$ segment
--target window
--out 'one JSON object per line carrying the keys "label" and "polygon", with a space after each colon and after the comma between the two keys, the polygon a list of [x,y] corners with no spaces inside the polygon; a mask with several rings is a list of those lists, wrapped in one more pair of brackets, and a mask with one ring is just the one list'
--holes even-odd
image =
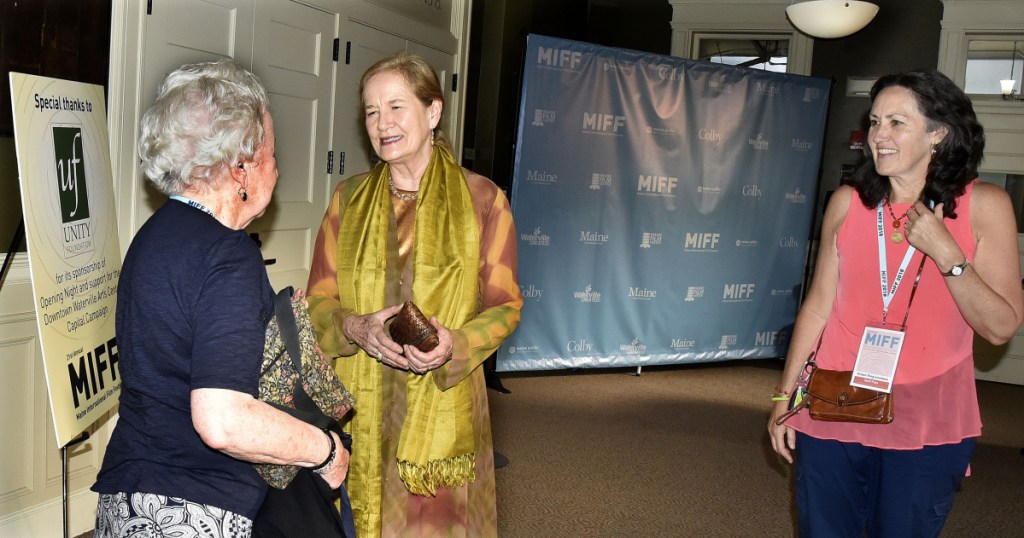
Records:
{"label": "window", "polygon": [[700,34],[695,36],[695,59],[711,62],[783,73],[788,71],[789,37],[782,38],[776,35]]}
{"label": "window", "polygon": [[1017,41],[997,37],[980,39],[975,37],[969,41],[966,67],[965,90],[970,95],[1001,95],[1000,80],[1011,79],[1015,81],[1014,90],[1019,94],[1021,89],[1022,71],[1024,71],[1024,36],[1020,36]]}

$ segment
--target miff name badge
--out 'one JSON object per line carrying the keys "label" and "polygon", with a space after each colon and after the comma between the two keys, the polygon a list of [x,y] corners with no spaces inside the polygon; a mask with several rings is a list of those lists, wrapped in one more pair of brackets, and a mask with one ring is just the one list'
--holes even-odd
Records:
{"label": "miff name badge", "polygon": [[887,393],[891,392],[897,366],[901,351],[905,338],[905,332],[869,326],[864,331],[850,385]]}

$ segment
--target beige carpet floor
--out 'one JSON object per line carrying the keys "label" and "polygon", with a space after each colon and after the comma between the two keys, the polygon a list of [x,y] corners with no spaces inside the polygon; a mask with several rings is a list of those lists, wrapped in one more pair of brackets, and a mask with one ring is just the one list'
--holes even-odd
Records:
{"label": "beige carpet floor", "polygon": [[[638,377],[633,369],[585,370],[538,373],[505,373],[500,376],[511,395],[489,391],[495,448],[510,459],[510,464],[496,471],[500,536],[507,537],[631,537],[635,536],[724,537],[794,537],[791,468],[771,451],[765,427],[771,389],[778,381],[782,361],[772,360],[645,368]],[[973,475],[964,481],[943,536],[1024,537],[1024,387],[978,381],[979,396],[985,428],[972,463]]]}

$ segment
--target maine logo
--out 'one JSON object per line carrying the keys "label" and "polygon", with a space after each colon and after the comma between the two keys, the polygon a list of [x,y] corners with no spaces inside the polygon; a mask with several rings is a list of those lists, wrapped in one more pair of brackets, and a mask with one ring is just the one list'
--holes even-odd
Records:
{"label": "maine logo", "polygon": [[601,292],[593,291],[592,286],[588,284],[584,291],[577,291],[573,293],[574,297],[581,302],[586,303],[596,303],[601,302]]}
{"label": "maine logo", "polygon": [[679,131],[673,127],[665,126],[660,126],[648,125],[646,128],[646,133],[651,135],[674,136],[679,136]]}
{"label": "maine logo", "polygon": [[526,180],[531,183],[544,185],[548,185],[556,183],[558,178],[556,174],[549,173],[545,171],[535,170],[528,170]]}
{"label": "maine logo", "polygon": [[62,243],[64,259],[94,251],[94,244],[88,194],[85,160],[81,128],[77,126],[53,126],[52,130],[55,164],[56,178],[62,227]]}
{"label": "maine logo", "polygon": [[625,130],[626,119],[625,116],[593,112],[583,112],[582,132],[594,134],[621,135],[620,129]]}
{"label": "maine logo", "polygon": [[630,299],[637,300],[643,300],[648,301],[657,298],[657,290],[638,287],[629,287],[628,296]]}
{"label": "maine logo", "polygon": [[661,245],[663,238],[663,234],[659,232],[643,232],[640,247],[643,248],[648,249],[655,245]]}
{"label": "maine logo", "polygon": [[781,89],[779,85],[773,84],[766,82],[755,82],[755,89],[759,94],[771,96],[780,95]]}
{"label": "maine logo", "polygon": [[672,338],[670,342],[670,348],[674,350],[694,349],[695,345],[695,339],[691,339],[681,338],[683,339]]}
{"label": "maine logo", "polygon": [[582,52],[562,49],[543,47],[539,47],[536,64],[539,68],[566,71],[576,71],[582,61]]}
{"label": "maine logo", "polygon": [[748,144],[756,150],[759,151],[764,151],[768,149],[769,145],[769,141],[763,137],[763,133],[758,133],[756,138],[748,138]]}
{"label": "maine logo", "polygon": [[531,125],[538,127],[548,124],[553,124],[556,120],[556,111],[552,110],[535,109],[534,114],[534,118]]}
{"label": "maine logo", "polygon": [[624,75],[632,75],[635,70],[635,64],[629,62],[621,61],[617,59],[601,59],[600,63],[602,71],[616,71]]}
{"label": "maine logo", "polygon": [[532,284],[527,287],[520,286],[522,294],[525,299],[533,299],[538,301],[542,298],[544,291],[543,289],[537,288]]}
{"label": "maine logo", "polygon": [[804,102],[810,102],[821,99],[822,95],[821,89],[812,87],[808,87],[804,89],[804,94],[802,100]]}
{"label": "maine logo", "polygon": [[531,352],[539,352],[539,345],[515,346],[514,345],[507,348],[507,349],[510,354],[518,353]]}
{"label": "maine logo", "polygon": [[773,288],[770,294],[774,297],[787,297],[793,295],[793,290],[790,288]]}
{"label": "maine logo", "polygon": [[797,187],[793,193],[786,193],[785,196],[786,200],[792,203],[797,204],[804,204],[807,202],[807,198],[806,194],[801,192]]}
{"label": "maine logo", "polygon": [[731,335],[722,335],[719,347],[720,350],[727,350],[731,346],[735,346],[738,340],[737,335],[733,334]]}
{"label": "maine logo", "polygon": [[700,298],[704,297],[704,291],[705,291],[703,286],[689,286],[687,289],[686,298],[683,300],[686,302],[693,302]]}
{"label": "maine logo", "polygon": [[620,351],[625,354],[630,355],[638,355],[646,353],[646,345],[641,342],[638,338],[633,338],[631,342],[627,344],[620,345]]}
{"label": "maine logo", "polygon": [[600,233],[592,231],[580,231],[580,242],[589,245],[601,245],[606,244],[609,240],[609,235],[604,233]]}
{"label": "maine logo", "polygon": [[646,195],[668,197],[674,197],[676,188],[679,181],[677,177],[639,174],[637,188],[637,192],[642,195]]}
{"label": "maine logo", "polygon": [[593,173],[592,176],[591,183],[589,187],[592,190],[599,190],[603,187],[610,187],[612,182],[612,175],[610,174]]}
{"label": "maine logo", "polygon": [[814,147],[813,142],[806,140],[800,139],[792,139],[791,145],[791,149],[798,151],[804,152],[811,151]]}
{"label": "maine logo", "polygon": [[550,246],[550,236],[542,233],[540,227],[538,227],[530,234],[525,233],[521,234],[521,240],[527,243],[527,245],[534,246]]}
{"label": "maine logo", "polygon": [[758,247],[758,240],[749,240],[737,239],[735,243],[737,248]]}
{"label": "maine logo", "polygon": [[723,192],[722,186],[720,186],[697,185],[697,192],[700,194],[719,194]]}

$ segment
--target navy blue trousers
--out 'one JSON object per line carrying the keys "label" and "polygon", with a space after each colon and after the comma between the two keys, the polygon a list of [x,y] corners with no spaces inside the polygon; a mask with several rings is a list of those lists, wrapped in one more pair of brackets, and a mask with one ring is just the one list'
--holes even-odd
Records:
{"label": "navy blue trousers", "polygon": [[817,439],[798,432],[796,446],[796,502],[798,511],[799,535],[803,538],[829,537],[914,538],[939,536],[951,508],[959,484],[965,474],[976,444],[975,438],[969,438],[955,444],[930,446],[915,450],[898,450],[871,448],[859,444]]}

